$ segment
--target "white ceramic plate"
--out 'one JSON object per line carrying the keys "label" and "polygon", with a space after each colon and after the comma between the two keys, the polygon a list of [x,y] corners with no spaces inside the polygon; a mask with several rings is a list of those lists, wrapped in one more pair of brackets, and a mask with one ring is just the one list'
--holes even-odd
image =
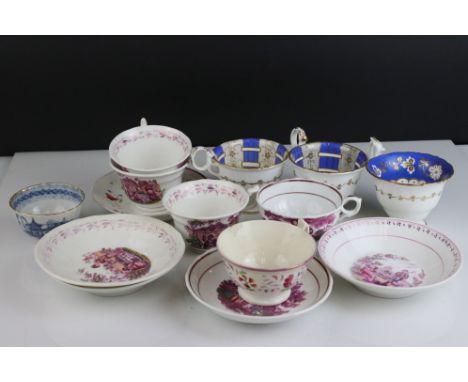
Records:
{"label": "white ceramic plate", "polygon": [[[162,220],[168,220],[171,218],[169,213],[162,207],[158,212],[149,214],[147,215],[136,207],[135,204],[130,201],[122,188],[119,176],[116,172],[111,171],[96,181],[93,188],[93,197],[96,202],[107,211],[114,213],[125,213],[157,217]],[[183,174],[183,182],[207,178],[204,175],[192,169],[186,168]]]}
{"label": "white ceramic plate", "polygon": [[35,248],[35,258],[41,268],[47,273],[54,278],[67,283],[87,287],[111,287],[131,285],[150,280],[155,280],[171,270],[181,259],[185,250],[185,244],[181,235],[170,225],[157,219],[141,216],[121,214],[93,216],[76,220],[58,227],[47,234],[38,242]]}
{"label": "white ceramic plate", "polygon": [[263,324],[280,322],[288,320],[313,310],[325,301],[331,293],[333,282],[331,274],[319,260],[314,258],[308,263],[308,271],[304,274],[300,285],[294,288],[289,299],[282,304],[270,307],[263,307],[246,303],[238,296],[235,284],[230,280],[221,257],[215,248],[196,258],[186,273],[186,285],[189,291],[196,300],[218,315],[231,320],[247,323]]}
{"label": "white ceramic plate", "polygon": [[336,226],[326,232],[320,240],[318,248],[320,256],[328,267],[337,274],[363,291],[374,296],[388,298],[395,298],[406,297],[441,285],[448,281],[459,271],[462,261],[461,253],[453,242],[443,234],[427,226],[412,222],[394,218],[364,218],[346,222]]}
{"label": "white ceramic plate", "polygon": [[125,286],[109,287],[104,288],[92,287],[86,287],[65,283],[61,283],[76,290],[89,293],[95,295],[105,297],[114,297],[126,295],[134,293],[140,290],[150,283],[156,280],[151,279],[146,281],[130,285]]}

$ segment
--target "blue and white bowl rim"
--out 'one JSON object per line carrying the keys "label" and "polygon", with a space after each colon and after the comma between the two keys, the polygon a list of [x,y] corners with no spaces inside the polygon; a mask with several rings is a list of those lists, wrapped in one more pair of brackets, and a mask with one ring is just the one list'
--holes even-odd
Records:
{"label": "blue and white bowl rim", "polygon": [[[80,207],[83,203],[85,199],[85,192],[79,187],[68,183],[54,182],[43,182],[24,187],[19,190],[12,195],[9,200],[9,205],[12,210],[19,215],[35,217],[44,216],[55,216],[70,212]],[[49,187],[54,186],[66,188],[70,189],[76,192],[81,195],[81,201],[76,205],[68,209],[59,212],[49,213],[38,213],[36,214],[32,213],[28,213],[18,210],[14,206],[14,201],[21,195],[29,191],[34,188]]]}
{"label": "blue and white bowl rim", "polygon": [[440,163],[445,165],[446,167],[450,169],[449,176],[443,179],[436,180],[422,184],[398,183],[398,185],[416,187],[420,187],[428,185],[446,182],[452,178],[454,174],[454,169],[451,163],[444,159],[436,155],[428,153],[415,151],[393,151],[391,152],[386,152],[369,159],[366,168],[367,172],[376,179],[394,184],[396,183],[391,180],[380,178],[376,176],[370,167],[376,161],[383,158],[387,157],[391,155],[421,155],[430,157],[436,160]]}

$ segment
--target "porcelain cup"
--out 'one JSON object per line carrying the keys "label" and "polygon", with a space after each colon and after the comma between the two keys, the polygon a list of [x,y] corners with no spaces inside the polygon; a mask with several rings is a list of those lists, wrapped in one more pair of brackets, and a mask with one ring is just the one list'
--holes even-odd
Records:
{"label": "porcelain cup", "polygon": [[[204,147],[197,147],[193,150],[192,157],[192,164],[198,170],[202,171],[206,170],[214,176],[224,180],[227,180],[242,185],[248,189],[255,190],[260,185],[279,179],[281,176],[288,152],[285,146],[270,140],[255,138],[244,138],[230,141],[223,143],[212,150]],[[255,198],[252,198],[248,208],[251,209],[255,207]],[[199,164],[201,157],[204,157],[203,164]]]}
{"label": "porcelain cup", "polygon": [[165,193],[163,200],[163,204],[166,210],[171,214],[176,228],[193,248],[197,250],[205,250],[215,247],[218,236],[223,230],[239,221],[240,213],[249,202],[249,195],[242,186],[227,181],[206,179],[186,182],[172,188]]}
{"label": "porcelain cup", "polygon": [[307,263],[316,253],[316,242],[308,233],[308,226],[304,223],[300,228],[283,222],[260,220],[241,222],[226,229],[219,236],[217,246],[219,252],[223,258],[227,272],[238,287],[239,296],[248,303],[267,306],[280,304],[290,297],[291,288],[297,284],[306,270]]}
{"label": "porcelain cup", "polygon": [[180,131],[170,127],[158,125],[148,125],[146,119],[142,118],[140,126],[135,127],[125,131],[116,136],[112,141],[109,147],[109,151],[110,161],[113,166],[121,171],[135,174],[154,175],[154,174],[171,172],[183,167],[189,162],[192,145],[190,139]]}
{"label": "porcelain cup", "polygon": [[18,191],[10,198],[9,205],[15,212],[19,224],[26,233],[38,239],[54,228],[77,218],[80,216],[82,204],[85,199],[85,193],[78,187],[70,184],[50,182],[29,186]]}
{"label": "porcelain cup", "polygon": [[129,199],[135,206],[136,210],[146,214],[157,213],[165,210],[162,203],[162,199],[166,190],[181,183],[183,175],[186,165],[176,170],[171,171],[167,173],[142,175],[144,174],[136,174],[125,172],[115,167],[110,163],[111,167],[119,174],[122,188]]}
{"label": "porcelain cup", "polygon": [[445,160],[435,155],[410,151],[404,152],[392,152],[374,157],[367,163],[367,170],[374,179],[377,197],[379,202],[389,216],[409,220],[420,222],[424,220],[438,203],[447,182],[452,176],[454,172],[452,165]]}
{"label": "porcelain cup", "polygon": [[[261,216],[265,219],[283,221],[297,226],[299,220],[303,220],[308,224],[310,233],[314,238],[318,238],[329,228],[345,217],[351,217],[357,214],[360,210],[362,199],[357,197],[343,197],[341,193],[332,186],[308,179],[294,178],[268,184],[262,187],[257,193],[257,202]],[[350,209],[345,208],[345,204],[352,201],[356,202],[354,208]]]}
{"label": "porcelain cup", "polygon": [[[343,143],[327,142],[317,142],[307,143],[307,136],[304,130],[298,127],[291,131],[290,140],[293,147],[289,154],[289,161],[293,164],[294,172],[296,177],[309,179],[331,185],[340,191],[344,197],[350,196],[355,194],[356,186],[367,163],[368,159],[368,155],[363,151],[351,145]],[[370,157],[377,155],[385,150],[382,144],[376,138],[371,138],[370,143]]]}

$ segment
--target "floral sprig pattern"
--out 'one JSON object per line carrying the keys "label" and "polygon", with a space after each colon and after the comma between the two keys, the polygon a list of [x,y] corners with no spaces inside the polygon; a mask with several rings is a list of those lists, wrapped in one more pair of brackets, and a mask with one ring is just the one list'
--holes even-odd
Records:
{"label": "floral sprig pattern", "polygon": [[190,142],[181,133],[176,131],[172,131],[167,128],[162,129],[158,127],[154,128],[145,127],[138,131],[130,138],[122,136],[112,147],[111,156],[115,157],[118,156],[121,149],[129,144],[134,143],[141,140],[154,139],[164,139],[173,142],[177,143],[183,150],[188,156],[190,154],[191,146]]}
{"label": "floral sprig pattern", "polygon": [[210,182],[204,182],[202,181],[192,185],[185,187],[181,187],[172,192],[168,195],[167,204],[168,208],[172,208],[173,205],[178,201],[183,200],[188,197],[193,196],[213,194],[217,196],[222,196],[232,198],[241,204],[246,203],[248,198],[247,198],[245,193],[241,192],[235,187],[229,186],[229,184],[218,184]]}
{"label": "floral sprig pattern", "polygon": [[[413,175],[418,167],[421,169],[422,173],[430,177],[433,181],[439,181],[443,174],[443,167],[439,164],[430,165],[429,161],[423,158],[418,161],[411,156],[404,158],[400,156],[393,160],[379,162],[379,166],[372,164],[371,168],[375,176],[381,178],[383,173],[387,171],[388,168],[398,171],[400,167],[406,169],[409,175]],[[425,184],[425,181],[413,178],[409,179],[402,178],[397,181],[397,183],[408,184]]]}
{"label": "floral sprig pattern", "polygon": [[262,306],[248,303],[239,296],[237,284],[230,280],[224,280],[219,285],[217,289],[218,296],[218,300],[228,309],[241,314],[253,316],[277,316],[287,313],[292,309],[300,305],[306,298],[306,291],[302,289],[302,284],[298,283],[291,289],[291,293],[288,299],[281,304],[270,306]]}

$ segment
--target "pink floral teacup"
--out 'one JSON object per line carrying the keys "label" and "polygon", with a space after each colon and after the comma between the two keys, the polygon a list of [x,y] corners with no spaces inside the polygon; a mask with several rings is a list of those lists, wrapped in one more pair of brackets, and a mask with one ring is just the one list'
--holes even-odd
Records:
{"label": "pink floral teacup", "polygon": [[218,236],[226,228],[238,222],[241,211],[245,208],[249,200],[249,195],[242,186],[226,181],[205,179],[183,183],[168,190],[164,196],[162,203],[172,217],[176,228],[193,248],[197,250],[204,250],[215,247]]}
{"label": "pink floral teacup", "polygon": [[[335,188],[326,184],[307,179],[294,178],[268,184],[262,187],[257,193],[257,202],[260,213],[264,219],[282,221],[297,225],[299,219],[303,219],[309,226],[310,234],[315,238],[319,238],[327,229],[335,224],[344,217],[351,217],[357,214],[360,209],[362,199],[357,197],[349,197],[343,198],[342,194]],[[349,201],[355,201],[355,208],[349,210],[344,207]]]}
{"label": "pink floral teacup", "polygon": [[289,298],[292,289],[300,280],[306,269],[307,263],[314,255],[316,251],[316,242],[308,233],[308,227],[305,223],[301,228],[283,222],[260,220],[253,220],[240,223],[224,230],[218,238],[217,248],[224,260],[227,272],[232,280],[237,284],[239,296],[248,303],[266,306],[281,304]]}
{"label": "pink floral teacup", "polygon": [[125,172],[115,167],[111,161],[111,167],[119,174],[122,188],[129,200],[135,204],[137,210],[143,214],[150,215],[164,210],[162,203],[162,199],[165,191],[172,187],[182,183],[182,176],[185,169],[186,165],[179,169],[167,173],[157,174],[149,174],[147,175]]}

